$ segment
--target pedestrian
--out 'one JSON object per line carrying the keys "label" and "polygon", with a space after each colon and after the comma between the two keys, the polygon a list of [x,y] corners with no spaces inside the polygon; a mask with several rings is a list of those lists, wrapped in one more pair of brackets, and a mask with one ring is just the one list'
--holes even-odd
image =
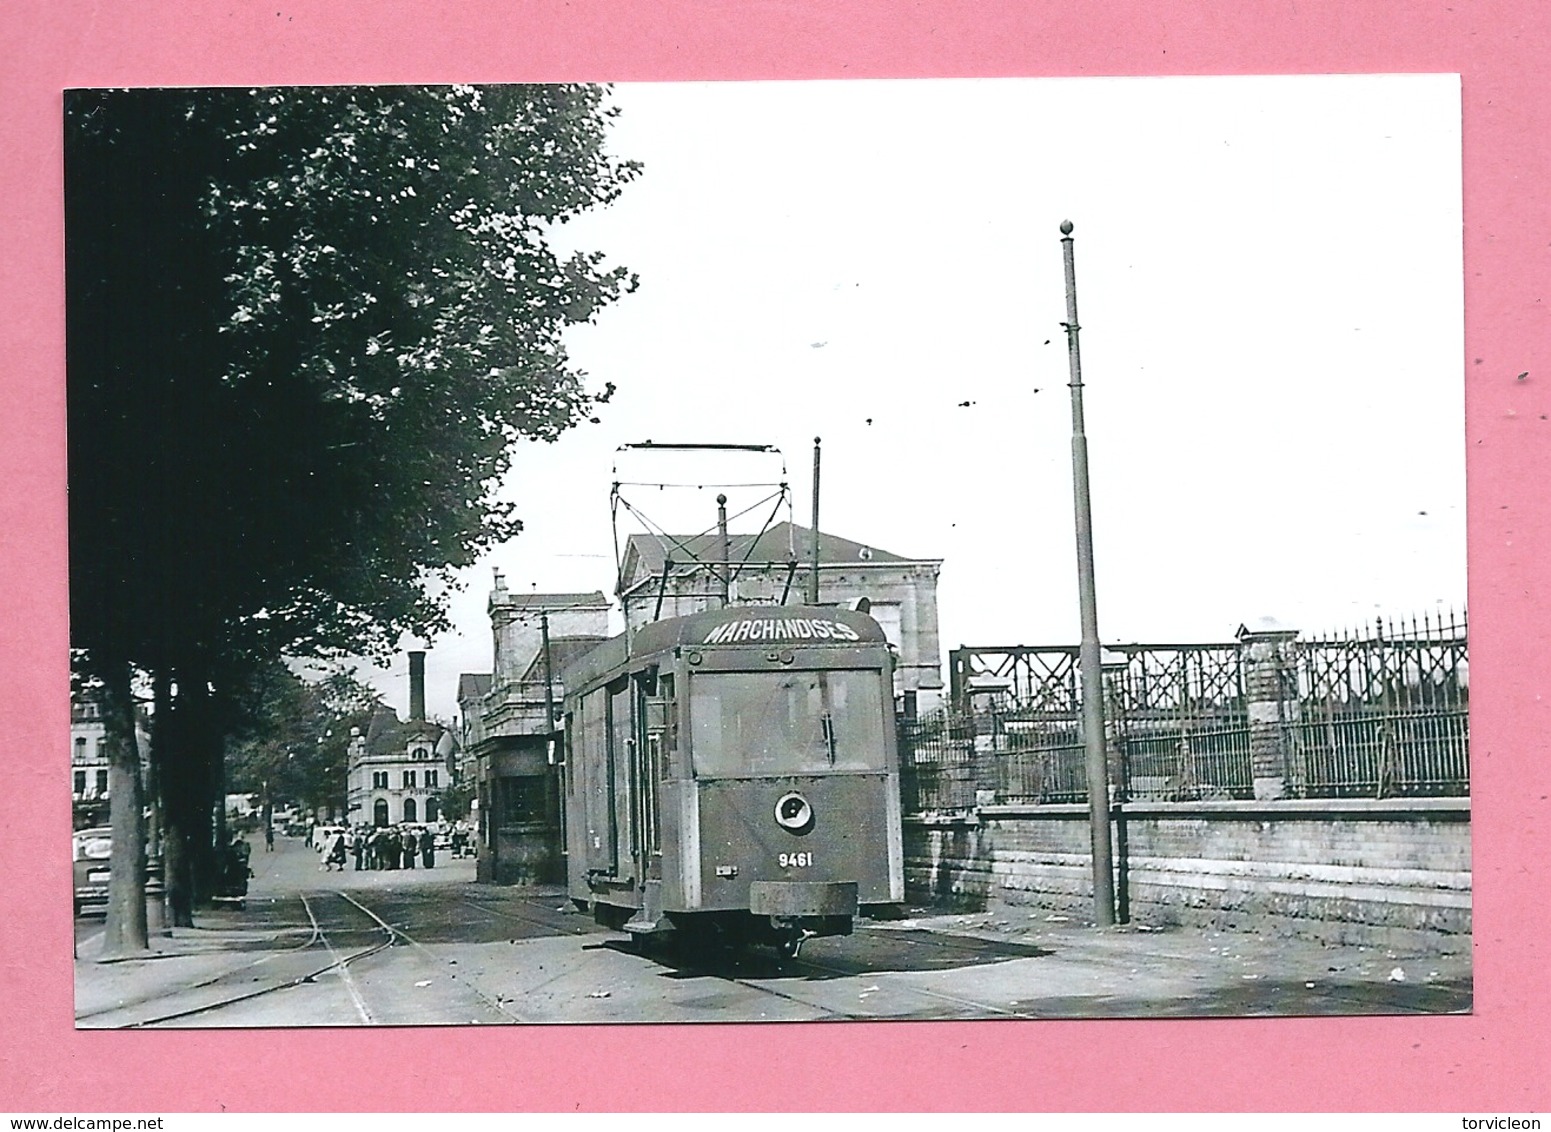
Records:
{"label": "pedestrian", "polygon": [[454,859],[461,859],[464,855],[464,851],[467,835],[461,823],[454,826],[451,838],[451,852]]}
{"label": "pedestrian", "polygon": [[331,872],[335,866],[340,872],[344,871],[347,852],[345,831],[341,829],[335,833],[328,855],[327,864]]}
{"label": "pedestrian", "polygon": [[389,827],[384,838],[385,865],[388,870],[396,870],[400,867],[401,853],[402,848],[400,833],[395,827]]}
{"label": "pedestrian", "polygon": [[354,871],[362,871],[363,863],[367,850],[368,839],[366,828],[358,826],[355,830],[353,841],[354,859]]}
{"label": "pedestrian", "polygon": [[403,867],[407,869],[414,869],[416,864],[416,854],[418,843],[416,831],[411,827],[405,827],[402,844],[403,858]]}
{"label": "pedestrian", "polygon": [[434,867],[434,852],[435,834],[431,829],[426,829],[421,832],[419,840],[423,867],[429,869]]}
{"label": "pedestrian", "polygon": [[274,832],[272,824],[266,823],[265,830],[265,846],[266,852],[273,851],[274,845]]}
{"label": "pedestrian", "polygon": [[233,898],[240,898],[246,896],[248,879],[252,874],[249,864],[251,848],[246,841],[235,833],[218,861],[221,872],[221,890],[217,895]]}
{"label": "pedestrian", "polygon": [[383,840],[383,827],[374,827],[368,839],[369,865],[372,870],[379,871],[384,867]]}

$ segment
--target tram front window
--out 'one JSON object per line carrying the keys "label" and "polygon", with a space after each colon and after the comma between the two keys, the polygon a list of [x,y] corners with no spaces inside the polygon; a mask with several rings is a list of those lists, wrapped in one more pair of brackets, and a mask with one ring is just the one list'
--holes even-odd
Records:
{"label": "tram front window", "polygon": [[696,773],[703,776],[799,774],[836,770],[883,771],[884,755],[882,680],[877,670],[699,673],[692,678],[690,695],[691,743]]}

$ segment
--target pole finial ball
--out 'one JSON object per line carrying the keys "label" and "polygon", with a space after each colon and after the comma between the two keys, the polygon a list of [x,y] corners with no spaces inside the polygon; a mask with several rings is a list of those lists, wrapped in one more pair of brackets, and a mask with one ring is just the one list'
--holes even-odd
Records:
{"label": "pole finial ball", "polygon": [[1060,231],[1065,236],[1069,236],[1073,232],[1074,226],[1070,220],[1063,220],[1060,225]]}

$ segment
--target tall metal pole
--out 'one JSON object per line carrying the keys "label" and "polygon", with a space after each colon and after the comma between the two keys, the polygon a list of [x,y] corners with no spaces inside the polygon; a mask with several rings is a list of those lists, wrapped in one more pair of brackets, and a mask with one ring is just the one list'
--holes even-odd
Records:
{"label": "tall metal pole", "polygon": [[812,497],[811,566],[808,588],[808,604],[815,606],[819,604],[819,563],[820,557],[819,536],[820,465],[821,447],[821,438],[815,436],[814,443]]}
{"label": "tall metal pole", "polygon": [[553,677],[548,615],[546,610],[541,610],[541,640],[544,664],[546,723],[545,734],[555,732],[555,717],[553,687]]}
{"label": "tall metal pole", "polygon": [[726,608],[730,603],[730,550],[726,510],[727,496],[719,493],[717,497],[718,511],[718,554],[720,563],[718,572],[719,578],[721,607]]}
{"label": "tall metal pole", "polygon": [[1087,451],[1084,423],[1072,224],[1069,220],[1061,223],[1067,306],[1066,330],[1068,341],[1073,434],[1072,441],[1074,500],[1081,622],[1080,668],[1083,733],[1090,816],[1095,923],[1101,927],[1115,923],[1114,891],[1105,736],[1101,652],[1098,630]]}

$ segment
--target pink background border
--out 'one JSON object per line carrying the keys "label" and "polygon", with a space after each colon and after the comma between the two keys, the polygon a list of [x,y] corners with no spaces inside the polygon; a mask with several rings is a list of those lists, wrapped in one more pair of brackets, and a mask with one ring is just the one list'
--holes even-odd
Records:
{"label": "pink background border", "polygon": [[[1538,0],[1360,3],[1351,0],[1026,2],[767,0],[425,3],[396,0],[87,3],[82,0],[12,0],[0,13],[0,153],[3,440],[1,451],[0,715],[10,736],[0,801],[0,1108],[88,1112],[566,1109],[1520,1110],[1551,1107],[1551,1025],[1547,1025],[1547,787],[1544,631],[1551,626],[1538,558],[1547,539],[1551,366],[1544,300],[1551,267],[1549,8]],[[1456,72],[1463,74],[1467,379],[1474,696],[1476,1012],[1473,1018],[843,1025],[802,1027],[548,1028],[422,1032],[75,1033],[71,1018],[70,938],[61,761],[67,704],[60,90],[77,85],[1255,73]]]}

